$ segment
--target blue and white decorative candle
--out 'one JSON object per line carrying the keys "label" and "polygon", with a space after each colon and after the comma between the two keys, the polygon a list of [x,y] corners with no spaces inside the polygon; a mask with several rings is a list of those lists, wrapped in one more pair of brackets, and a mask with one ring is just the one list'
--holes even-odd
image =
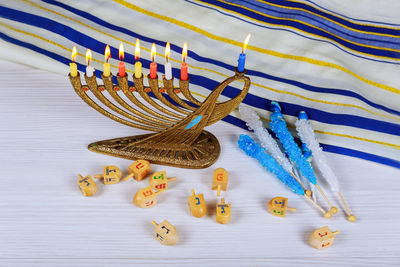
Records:
{"label": "blue and white decorative candle", "polygon": [[245,67],[245,63],[246,57],[245,50],[249,41],[251,35],[249,33],[245,40],[243,44],[242,51],[243,52],[239,55],[238,64],[238,71],[240,72],[244,72]]}

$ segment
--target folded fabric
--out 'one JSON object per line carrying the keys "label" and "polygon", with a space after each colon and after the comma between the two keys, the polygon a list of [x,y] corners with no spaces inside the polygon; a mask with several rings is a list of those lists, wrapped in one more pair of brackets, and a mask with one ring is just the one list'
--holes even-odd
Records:
{"label": "folded fabric", "polygon": [[[387,8],[382,9],[376,1],[349,2],[321,0],[318,4],[311,1],[245,0],[241,1],[227,0],[204,1],[200,0],[129,1],[119,0],[56,1],[52,0],[17,0],[1,2],[0,7],[0,57],[65,75],[68,75],[71,50],[75,44],[78,50],[78,71],[85,71],[84,54],[89,47],[93,53],[92,65],[96,68],[96,76],[101,74],[105,48],[108,43],[111,48],[111,71],[116,75],[118,63],[118,48],[120,41],[125,44],[125,59],[127,72],[131,78],[134,68],[134,49],[136,38],[141,40],[143,70],[147,75],[150,62],[150,50],[152,42],[156,43],[159,78],[164,72],[164,48],[167,41],[171,43],[171,62],[173,76],[179,77],[182,47],[184,42],[188,43],[189,52],[187,60],[191,85],[190,89],[200,100],[207,96],[216,85],[233,74],[244,38],[251,32],[252,37],[247,50],[246,70],[252,81],[251,89],[243,103],[254,108],[264,119],[270,116],[268,109],[271,100],[279,101],[289,126],[293,126],[299,112],[306,111],[316,135],[324,150],[378,162],[400,168],[400,88],[398,83],[400,52],[400,20],[398,13],[400,2],[395,0],[384,1]],[[238,83],[226,88],[219,101],[224,101],[237,94],[243,84]],[[234,111],[225,121],[246,128],[238,113]]]}

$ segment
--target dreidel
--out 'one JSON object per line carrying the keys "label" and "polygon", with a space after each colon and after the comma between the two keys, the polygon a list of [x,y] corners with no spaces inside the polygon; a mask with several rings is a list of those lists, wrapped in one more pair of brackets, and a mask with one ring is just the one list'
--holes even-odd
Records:
{"label": "dreidel", "polygon": [[155,239],[159,241],[162,245],[174,245],[178,242],[179,238],[178,233],[175,227],[170,223],[166,220],[165,219],[162,223],[158,224],[154,221],[151,223],[155,226],[154,231],[154,235]]}
{"label": "dreidel", "polygon": [[176,181],[178,179],[175,177],[167,178],[166,171],[159,171],[161,172],[157,172],[152,175],[149,181],[150,186],[154,189],[157,190],[167,190],[168,188],[168,183],[172,181]]}
{"label": "dreidel", "polygon": [[221,198],[221,203],[217,203],[216,206],[216,222],[223,224],[227,224],[230,221],[231,217],[231,204],[226,204],[224,198]]}
{"label": "dreidel", "polygon": [[313,247],[317,249],[324,249],[324,248],[332,246],[334,239],[335,235],[339,233],[339,231],[331,232],[331,231],[328,226],[324,226],[324,227],[317,229],[311,233],[309,240],[309,244]]}
{"label": "dreidel", "polygon": [[225,169],[221,168],[219,168],[215,170],[213,175],[212,190],[217,190],[217,196],[220,196],[220,192],[221,190],[225,191],[227,190],[228,180],[228,173]]}
{"label": "dreidel", "polygon": [[207,208],[206,210],[206,205],[203,194],[197,194],[196,196],[194,189],[191,190],[192,194],[192,195],[188,197],[188,203],[191,215],[198,218],[202,217],[206,214]]}
{"label": "dreidel", "polygon": [[127,181],[129,179],[133,177],[135,180],[140,181],[149,173],[150,169],[150,162],[146,160],[137,160],[128,167],[129,175],[123,178],[123,181]]}
{"label": "dreidel", "polygon": [[115,184],[119,182],[122,176],[122,174],[118,167],[114,166],[104,166],[103,169],[103,174],[100,174],[94,175],[94,178],[99,179],[103,179],[104,184],[107,185],[111,184]]}
{"label": "dreidel", "polygon": [[284,217],[286,213],[286,209],[287,210],[295,212],[298,210],[296,208],[288,207],[287,204],[287,200],[289,199],[282,197],[276,197],[272,199],[271,199],[268,204],[268,209],[270,213],[276,216],[280,217]]}
{"label": "dreidel", "polygon": [[133,199],[133,203],[137,206],[143,208],[148,208],[156,205],[157,203],[157,195],[163,192],[163,190],[158,191],[154,192],[151,186],[149,186],[138,190],[135,195]]}
{"label": "dreidel", "polygon": [[78,174],[79,179],[78,182],[79,188],[81,192],[84,196],[93,196],[97,191],[97,185],[91,177],[90,175],[83,177],[82,175]]}

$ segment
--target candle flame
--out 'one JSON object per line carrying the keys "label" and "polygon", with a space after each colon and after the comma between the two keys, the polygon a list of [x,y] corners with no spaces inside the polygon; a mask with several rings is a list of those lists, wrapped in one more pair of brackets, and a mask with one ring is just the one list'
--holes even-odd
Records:
{"label": "candle flame", "polygon": [[247,48],[248,43],[251,36],[251,34],[248,34],[243,44],[242,51],[242,53],[244,53],[246,48]]}
{"label": "candle flame", "polygon": [[120,61],[123,61],[124,59],[124,48],[122,43],[121,41],[119,48],[119,57]]}
{"label": "candle flame", "polygon": [[166,62],[170,61],[169,60],[170,54],[170,44],[171,43],[167,42],[165,50],[165,54]]}
{"label": "candle flame", "polygon": [[140,58],[140,47],[139,40],[137,37],[136,41],[135,52],[135,59],[137,62]]}
{"label": "candle flame", "polygon": [[107,45],[105,49],[105,60],[107,63],[110,57],[111,59],[111,54],[109,45]]}
{"label": "candle flame", "polygon": [[151,56],[153,63],[155,61],[156,49],[155,43],[153,43],[151,50]]}
{"label": "candle flame", "polygon": [[92,59],[92,54],[90,49],[88,49],[86,53],[86,63],[89,67],[90,64],[90,60]]}
{"label": "candle flame", "polygon": [[188,51],[187,50],[187,44],[185,41],[182,51],[182,61],[185,62],[186,60]]}
{"label": "candle flame", "polygon": [[73,46],[72,53],[71,54],[71,58],[73,62],[74,62],[77,55],[77,51],[76,46]]}

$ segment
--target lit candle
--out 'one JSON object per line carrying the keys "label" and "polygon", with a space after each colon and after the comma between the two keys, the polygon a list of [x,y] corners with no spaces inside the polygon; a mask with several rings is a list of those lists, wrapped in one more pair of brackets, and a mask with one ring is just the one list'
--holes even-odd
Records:
{"label": "lit candle", "polygon": [[188,67],[186,62],[187,52],[187,45],[185,41],[184,46],[182,52],[182,59],[181,70],[181,74],[180,79],[183,80],[188,80]]}
{"label": "lit candle", "polygon": [[165,57],[166,61],[165,66],[165,79],[167,80],[171,80],[172,78],[172,67],[170,62],[169,64],[170,50],[170,44],[171,43],[167,42],[165,52]]}
{"label": "lit candle", "polygon": [[76,46],[73,46],[72,52],[71,55],[72,62],[70,64],[70,73],[71,77],[76,77],[77,75],[77,63],[76,65],[75,60],[77,53]]}
{"label": "lit candle", "polygon": [[88,49],[86,53],[86,61],[87,65],[86,70],[86,76],[88,77],[92,77],[94,73],[94,69],[91,65],[90,67],[90,61],[92,58],[92,54],[90,49]]}
{"label": "lit candle", "polygon": [[108,62],[109,58],[111,57],[109,45],[107,45],[105,51],[105,63],[103,65],[103,75],[107,77],[110,76],[111,72],[110,74],[110,64]]}
{"label": "lit candle", "polygon": [[118,73],[120,77],[124,77],[126,76],[125,67],[125,63],[123,62],[124,56],[124,48],[122,43],[120,43],[119,50],[119,60],[120,58],[119,67],[119,71]]}
{"label": "lit candle", "polygon": [[152,61],[150,65],[150,78],[153,79],[157,78],[157,63],[155,61],[156,50],[155,43],[153,43],[151,50],[151,55]]}
{"label": "lit candle", "polygon": [[142,70],[141,72],[142,66],[142,65],[140,61],[139,62],[140,56],[140,47],[139,40],[138,37],[136,41],[135,52],[135,78],[140,78],[142,75]]}
{"label": "lit candle", "polygon": [[245,53],[244,53],[247,46],[248,42],[250,38],[250,34],[249,33],[245,40],[243,44],[242,51],[243,52],[239,55],[238,64],[238,70],[239,72],[243,72],[245,68],[245,63],[246,57]]}

